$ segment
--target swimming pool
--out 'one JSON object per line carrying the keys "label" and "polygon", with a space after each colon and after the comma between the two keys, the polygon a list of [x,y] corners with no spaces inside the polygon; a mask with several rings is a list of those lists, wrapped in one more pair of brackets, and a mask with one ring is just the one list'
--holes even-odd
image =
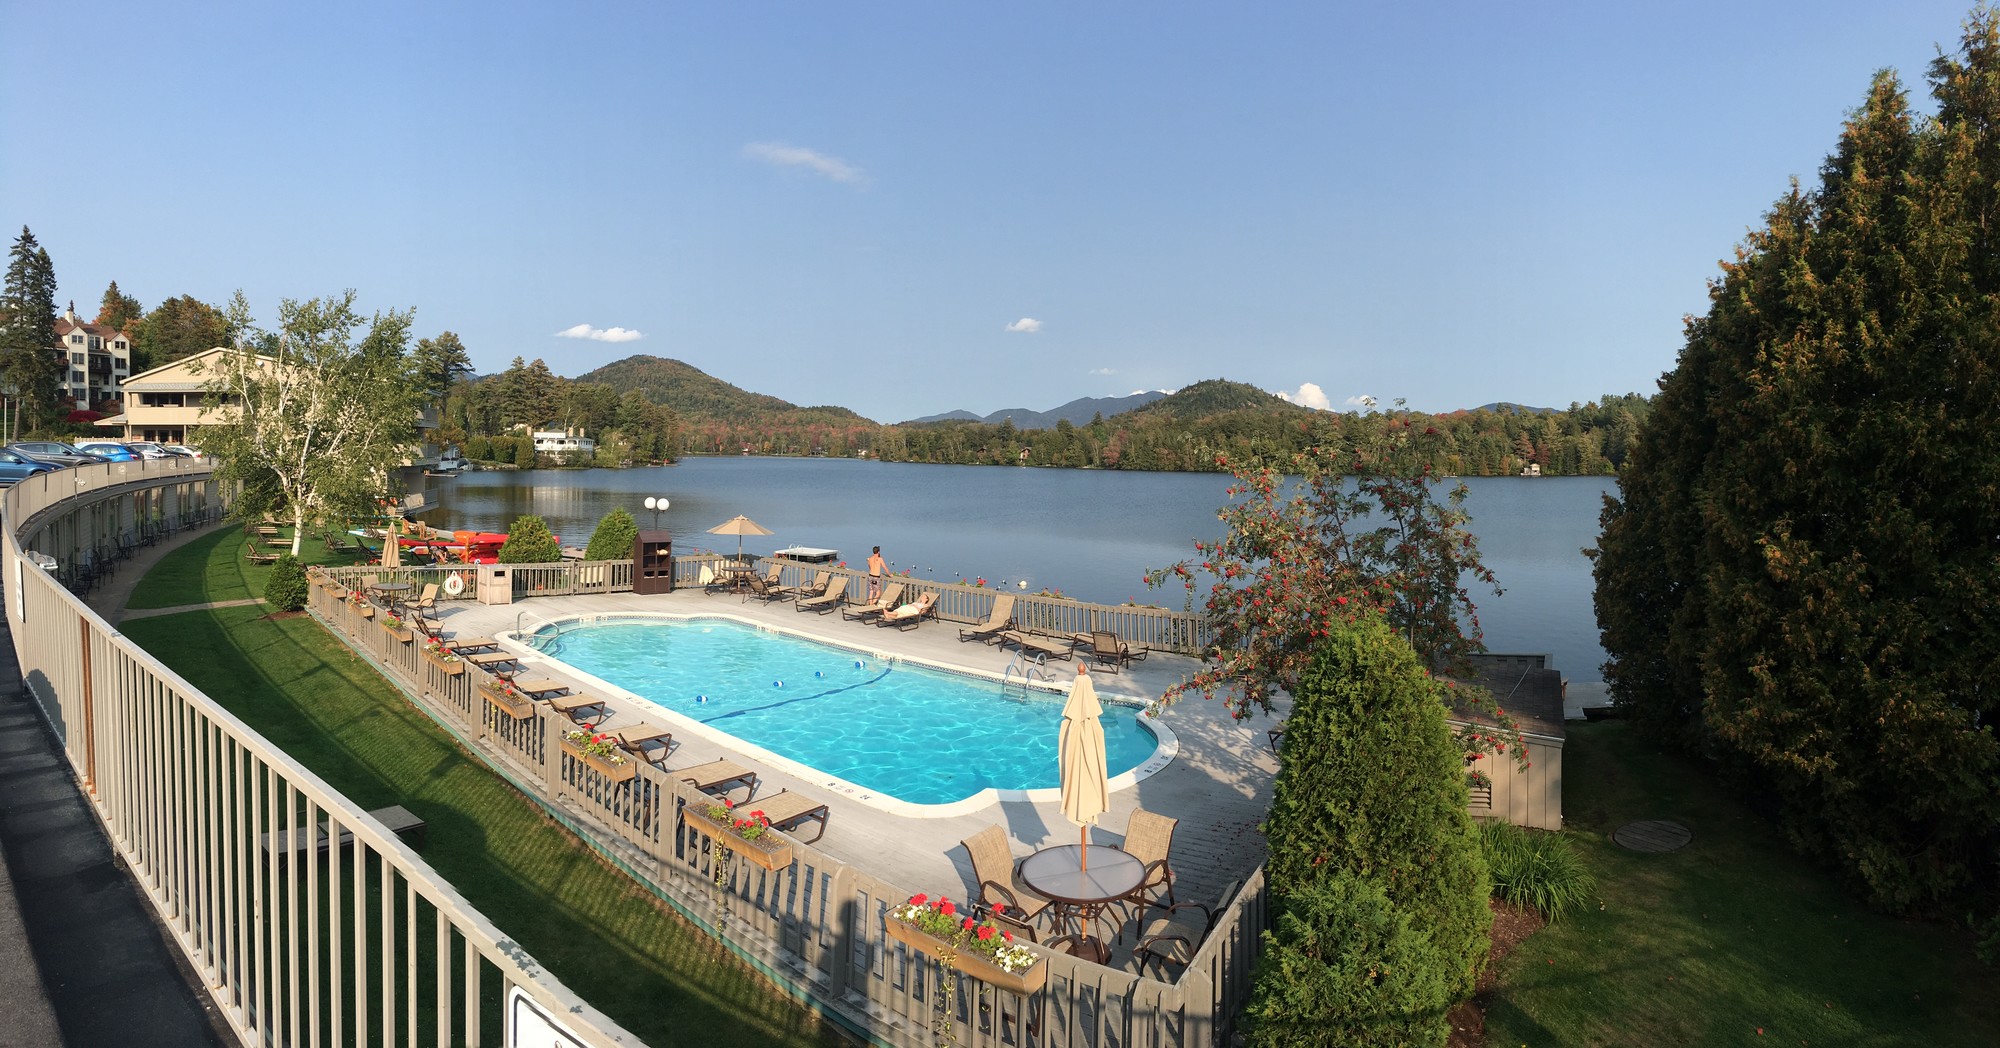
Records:
{"label": "swimming pool", "polygon": [[[662,709],[861,788],[917,805],[950,804],[987,790],[1012,791],[1059,788],[1056,748],[1065,693],[1022,687],[878,656],[720,618],[645,618],[566,624],[533,634],[534,644],[546,655]],[[1103,695],[1108,773],[1115,777],[1154,759],[1159,739],[1140,721],[1138,708]]]}

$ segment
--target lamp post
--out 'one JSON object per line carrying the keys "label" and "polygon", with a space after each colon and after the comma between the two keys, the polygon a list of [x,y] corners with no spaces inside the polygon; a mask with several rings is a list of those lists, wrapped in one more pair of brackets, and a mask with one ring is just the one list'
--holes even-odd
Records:
{"label": "lamp post", "polygon": [[659,514],[669,508],[669,499],[663,496],[659,497],[648,496],[643,501],[644,508],[654,512],[654,530],[658,530],[659,522]]}

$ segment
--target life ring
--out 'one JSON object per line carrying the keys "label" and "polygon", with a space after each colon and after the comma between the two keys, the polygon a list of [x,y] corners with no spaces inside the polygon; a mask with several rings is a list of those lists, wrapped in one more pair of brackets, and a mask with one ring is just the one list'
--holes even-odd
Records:
{"label": "life ring", "polygon": [[444,593],[455,598],[464,592],[466,583],[462,574],[455,573],[446,576],[442,586]]}

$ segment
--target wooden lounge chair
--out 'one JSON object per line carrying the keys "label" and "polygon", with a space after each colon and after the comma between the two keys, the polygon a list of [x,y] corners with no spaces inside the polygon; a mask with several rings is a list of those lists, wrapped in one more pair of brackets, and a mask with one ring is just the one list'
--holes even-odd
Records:
{"label": "wooden lounge chair", "polygon": [[819,571],[810,584],[788,587],[778,587],[773,591],[776,599],[797,598],[824,593],[833,576],[830,571]]}
{"label": "wooden lounge chair", "polygon": [[1184,970],[1213,928],[1216,918],[1225,911],[1233,900],[1240,882],[1235,880],[1226,886],[1214,907],[1194,902],[1171,905],[1141,925],[1134,955],[1142,973],[1147,962],[1152,962],[1164,978],[1167,963],[1179,965]]}
{"label": "wooden lounge chair", "polygon": [[938,593],[931,591],[923,591],[913,603],[907,603],[882,613],[876,624],[880,626],[892,626],[905,631],[916,629],[923,618],[935,618]]}
{"label": "wooden lounge chair", "polygon": [[1125,839],[1119,847],[1145,864],[1142,883],[1126,897],[1126,901],[1137,906],[1142,915],[1147,906],[1157,901],[1154,896],[1163,891],[1166,906],[1175,903],[1173,887],[1174,875],[1169,861],[1173,836],[1178,820],[1142,809],[1135,809],[1129,819]]}
{"label": "wooden lounge chair", "polygon": [[[764,576],[751,575],[746,577],[744,587],[744,601],[754,597],[768,602],[785,599],[774,579]],[[771,574],[776,575],[775,569]]]}
{"label": "wooden lounge chair", "polygon": [[260,564],[272,564],[279,560],[281,554],[269,550],[253,538],[246,545],[246,557],[250,562]]}
{"label": "wooden lounge chair", "polygon": [[709,763],[671,772],[675,778],[693,785],[702,792],[717,792],[725,794],[739,784],[747,788],[746,801],[755,794],[759,779],[756,773],[733,762],[725,760],[717,760]]}
{"label": "wooden lounge chair", "polygon": [[1068,660],[1074,655],[1074,641],[1041,635],[1019,630],[1006,630],[999,635],[1003,643],[1013,643],[1025,653],[1044,661],[1050,658]]}
{"label": "wooden lounge chair", "polygon": [[[816,843],[824,834],[829,814],[829,806],[788,790],[782,790],[779,794],[769,796],[755,803],[753,815],[760,810],[772,828],[793,834],[803,843]],[[797,827],[807,821],[817,822],[818,829],[813,838],[808,840],[794,833]]]}
{"label": "wooden lounge chair", "polygon": [[1107,631],[1093,631],[1090,635],[1092,658],[1103,667],[1117,671],[1133,662],[1144,660],[1148,653],[1146,649],[1134,649],[1125,643],[1114,633]]}
{"label": "wooden lounge chair", "polygon": [[611,714],[603,699],[584,694],[573,694],[555,697],[549,700],[550,707],[581,727],[594,728]]}
{"label": "wooden lounge chair", "polygon": [[977,639],[990,644],[996,642],[1000,633],[1012,628],[1014,597],[1011,593],[1003,593],[996,596],[988,617],[985,621],[974,626],[961,628],[959,633],[960,641]]}
{"label": "wooden lounge chair", "polygon": [[536,700],[550,700],[569,694],[568,686],[559,681],[546,678],[536,678],[525,680],[516,679],[511,682],[516,690]]}
{"label": "wooden lounge chair", "polygon": [[864,620],[878,616],[896,607],[900,601],[904,585],[900,583],[891,583],[875,601],[849,608],[843,608],[841,612],[844,618],[851,620]]}
{"label": "wooden lounge chair", "polygon": [[803,597],[796,602],[795,609],[801,611],[813,611],[823,614],[838,608],[846,601],[847,578],[829,575],[822,592],[815,596]]}
{"label": "wooden lounge chair", "polygon": [[614,729],[611,733],[618,741],[621,748],[638,758],[663,769],[665,760],[672,750],[673,738],[669,731],[649,723],[642,722],[635,725]]}
{"label": "wooden lounge chair", "polygon": [[[499,652],[468,654],[455,648],[461,659],[495,676],[510,679],[518,670],[517,657],[509,652]],[[503,671],[499,668],[515,663],[515,670]],[[447,641],[446,645],[451,646],[453,642]]]}
{"label": "wooden lounge chair", "polygon": [[986,906],[1002,904],[1026,921],[1031,921],[1048,910],[1051,901],[1026,886],[1017,876],[1017,864],[1013,858],[1005,831],[997,824],[991,825],[962,841],[972,865],[976,901]]}

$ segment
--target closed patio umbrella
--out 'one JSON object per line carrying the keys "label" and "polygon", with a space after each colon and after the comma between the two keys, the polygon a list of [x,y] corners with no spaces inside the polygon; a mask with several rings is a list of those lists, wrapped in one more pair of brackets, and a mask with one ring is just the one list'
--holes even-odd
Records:
{"label": "closed patio umbrella", "polygon": [[393,516],[384,529],[384,537],[381,558],[381,567],[400,567],[400,530]]}
{"label": "closed patio umbrella", "polygon": [[744,515],[738,515],[730,520],[707,531],[712,534],[735,535],[739,537],[739,548],[738,559],[742,558],[742,537],[746,535],[770,535],[774,533]]}
{"label": "closed patio umbrella", "polygon": [[1062,715],[1059,749],[1062,812],[1066,817],[1079,824],[1083,851],[1083,866],[1087,869],[1088,828],[1108,809],[1108,780],[1105,741],[1100,719],[1101,708],[1086,666],[1078,665],[1076,678]]}

